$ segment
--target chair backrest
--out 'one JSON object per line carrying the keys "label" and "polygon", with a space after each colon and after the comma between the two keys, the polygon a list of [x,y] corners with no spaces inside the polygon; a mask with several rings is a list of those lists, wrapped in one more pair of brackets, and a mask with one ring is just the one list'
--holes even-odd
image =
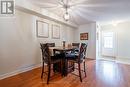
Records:
{"label": "chair backrest", "polygon": [[85,59],[86,54],[87,44],[83,43],[81,43],[80,50],[79,54],[78,61],[81,62]]}
{"label": "chair backrest", "polygon": [[72,46],[75,46],[79,48],[80,43],[72,43]]}
{"label": "chair backrest", "polygon": [[48,43],[46,44],[50,47],[55,47],[55,43]]}
{"label": "chair backrest", "polygon": [[45,63],[49,64],[51,61],[51,57],[49,53],[49,49],[48,44],[44,44],[40,43],[42,54],[42,59]]}

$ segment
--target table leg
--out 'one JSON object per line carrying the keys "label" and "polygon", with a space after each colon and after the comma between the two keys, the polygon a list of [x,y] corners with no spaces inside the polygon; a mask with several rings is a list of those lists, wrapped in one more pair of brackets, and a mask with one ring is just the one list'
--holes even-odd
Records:
{"label": "table leg", "polygon": [[62,69],[63,73],[63,76],[67,76],[67,73],[68,69],[67,71],[68,67],[66,66],[68,66],[66,57],[65,56],[66,52],[63,52],[63,71]]}

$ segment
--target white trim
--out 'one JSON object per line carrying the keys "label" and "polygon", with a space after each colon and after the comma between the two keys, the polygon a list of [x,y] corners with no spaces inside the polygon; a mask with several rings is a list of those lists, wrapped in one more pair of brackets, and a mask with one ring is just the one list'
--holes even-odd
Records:
{"label": "white trim", "polygon": [[6,73],[2,75],[0,75],[0,80],[5,78],[13,76],[21,73],[29,71],[36,68],[41,67],[41,63],[37,64],[35,64],[22,68],[16,70],[8,73]]}
{"label": "white trim", "polygon": [[[13,76],[21,73],[26,72],[31,70],[42,66],[40,62],[39,64],[35,64],[28,66],[24,68],[21,68],[11,72],[3,74],[4,75],[0,75],[0,80],[5,78]],[[117,63],[128,64],[130,64],[130,58],[121,57],[117,57],[116,60]],[[93,58],[85,58],[88,59],[95,59]]]}
{"label": "white trim", "polygon": [[96,58],[97,60],[101,60],[114,61],[117,63],[126,64],[130,65],[130,58],[128,57],[123,57],[119,56],[121,57],[118,56],[116,57],[114,58],[116,59],[109,59],[112,57],[108,58],[100,57]]}
{"label": "white trim", "polygon": [[119,63],[126,64],[130,64],[130,58],[126,57],[117,56],[116,58],[116,62]]}
{"label": "white trim", "polygon": [[90,58],[86,57],[85,59],[92,59],[97,60],[94,58]]}
{"label": "white trim", "polygon": [[120,61],[116,60],[116,63],[126,64],[130,65],[130,62],[122,61]]}

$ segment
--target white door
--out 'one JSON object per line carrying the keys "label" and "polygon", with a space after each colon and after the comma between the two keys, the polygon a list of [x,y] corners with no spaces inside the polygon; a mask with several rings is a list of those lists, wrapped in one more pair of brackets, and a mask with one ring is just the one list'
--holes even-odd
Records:
{"label": "white door", "polygon": [[101,55],[104,56],[108,56],[115,57],[115,33],[112,31],[102,31],[102,35],[101,46]]}

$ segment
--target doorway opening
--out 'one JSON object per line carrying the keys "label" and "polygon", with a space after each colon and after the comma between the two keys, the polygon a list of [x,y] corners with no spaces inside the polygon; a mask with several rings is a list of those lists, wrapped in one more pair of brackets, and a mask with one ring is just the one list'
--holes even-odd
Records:
{"label": "doorway opening", "polygon": [[116,42],[116,36],[114,30],[110,29],[100,29],[97,31],[98,35],[97,39],[98,37],[97,42],[97,59],[101,59],[106,60],[115,61],[115,58],[116,54],[115,56],[116,50],[116,44],[115,46]]}

